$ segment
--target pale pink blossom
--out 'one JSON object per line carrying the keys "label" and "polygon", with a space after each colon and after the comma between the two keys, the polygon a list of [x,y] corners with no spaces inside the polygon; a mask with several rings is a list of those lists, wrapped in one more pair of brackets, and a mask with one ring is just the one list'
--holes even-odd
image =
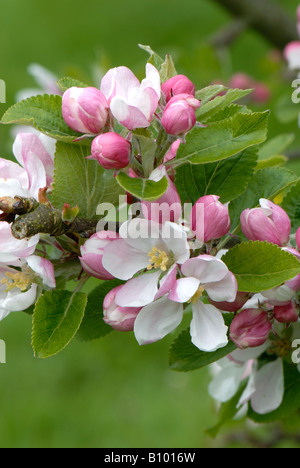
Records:
{"label": "pale pink blossom", "polygon": [[104,248],[110,243],[115,241],[118,237],[118,234],[112,231],[100,231],[91,236],[80,249],[81,253],[79,259],[84,270],[90,275],[102,280],[109,280],[115,278],[103,267],[102,262],[104,252]]}
{"label": "pale pink blossom", "polygon": [[152,64],[147,64],[146,69],[146,77],[141,83],[130,69],[126,67],[119,67],[109,70],[102,80],[100,89],[107,99],[113,116],[124,126],[129,130],[133,130],[137,128],[145,128],[149,127],[159,103],[161,92],[160,78],[158,70]]}
{"label": "pale pink blossom", "polygon": [[115,298],[117,293],[121,290],[123,286],[121,285],[111,290],[106,296],[104,300],[103,305],[104,321],[109,325],[116,330],[121,331],[133,331],[135,321],[137,316],[141,309],[142,308],[128,307],[122,307],[115,303]]}
{"label": "pale pink blossom", "polygon": [[294,70],[300,70],[300,41],[293,41],[286,46],[284,50],[284,57],[286,60],[288,64],[289,69]]}
{"label": "pale pink blossom", "polygon": [[284,246],[288,243],[291,229],[291,222],[286,212],[279,206],[266,199],[260,199],[260,208],[248,209],[244,210],[241,215],[241,227],[244,234],[249,240],[257,241],[265,241],[276,244],[279,246]]}
{"label": "pale pink blossom", "polygon": [[193,316],[190,327],[192,343],[201,350],[211,352],[228,345],[228,328],[225,324],[222,313],[211,304],[206,304],[201,300],[204,290],[211,299],[218,301],[234,301],[237,293],[237,283],[235,277],[221,260],[208,255],[200,255],[199,257],[188,259],[181,267],[181,272],[184,276],[176,281],[171,290],[151,304],[143,308],[136,319],[134,331],[137,341],[141,344],[148,344],[159,340],[175,329],[181,323],[183,316],[183,303],[192,303]]}
{"label": "pale pink blossom", "polygon": [[108,102],[102,92],[96,88],[90,87],[85,88],[71,87],[64,93],[62,101],[62,114],[65,121],[69,127],[75,131],[85,134],[98,134],[105,127],[108,116]]}
{"label": "pale pink blossom", "polygon": [[167,222],[163,225],[144,219],[137,218],[122,224],[119,232],[120,238],[105,247],[102,263],[105,269],[115,277],[127,282],[116,296],[116,303],[123,307],[142,307],[152,302],[163,293],[170,291],[176,279],[177,265],[181,265],[189,258],[190,254],[186,233],[180,226],[174,223]]}
{"label": "pale pink blossom", "polygon": [[37,245],[39,241],[39,235],[36,235],[28,239],[19,240],[15,238],[12,234],[10,225],[6,222],[0,222],[0,263],[7,264],[15,266],[19,266],[21,260],[26,258],[33,254]]}

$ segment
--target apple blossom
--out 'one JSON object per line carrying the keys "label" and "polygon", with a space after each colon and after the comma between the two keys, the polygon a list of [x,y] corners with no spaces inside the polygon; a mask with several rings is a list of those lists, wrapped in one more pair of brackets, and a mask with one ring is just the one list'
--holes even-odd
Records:
{"label": "apple blossom", "polygon": [[288,304],[282,305],[276,305],[273,310],[273,313],[276,320],[281,323],[286,323],[297,322],[299,318],[299,310],[295,303],[291,300]]}
{"label": "apple blossom", "polygon": [[177,75],[165,81],[162,85],[162,91],[165,97],[167,102],[174,96],[180,94],[187,94],[195,96],[195,85],[184,75]]}
{"label": "apple blossom", "polygon": [[288,63],[289,69],[294,70],[300,70],[300,41],[293,41],[286,46],[284,50],[284,57]]}
{"label": "apple blossom", "polygon": [[244,309],[235,316],[231,324],[230,331],[230,338],[238,347],[242,349],[250,347],[256,347],[264,344],[267,340],[272,327],[272,323],[269,319],[268,313],[262,310],[253,308],[251,309]]}
{"label": "apple blossom", "polygon": [[33,254],[37,245],[39,241],[39,235],[36,235],[28,239],[19,240],[15,238],[12,234],[10,225],[6,222],[0,222],[0,263],[14,266],[18,266],[21,260]]}
{"label": "apple blossom", "polygon": [[[220,197],[215,195],[207,195],[200,198],[193,207],[191,214],[191,228],[200,242],[208,242],[214,239],[220,238],[227,234],[230,228],[231,224],[229,215],[228,204],[222,204],[219,200]],[[203,212],[199,220],[197,217],[198,214],[197,207],[202,207]]]}
{"label": "apple blossom", "polygon": [[132,331],[134,327],[134,323],[139,312],[140,312],[141,308],[131,307],[121,307],[115,303],[115,298],[117,293],[121,290],[123,286],[118,286],[110,291],[106,296],[103,303],[104,321],[109,325],[116,330],[121,331]]}
{"label": "apple blossom", "polygon": [[253,89],[252,93],[251,93],[250,97],[255,103],[262,104],[270,100],[271,94],[269,88],[265,84],[258,82],[250,76],[244,73],[235,73],[231,78],[229,84],[229,88],[248,89]]}
{"label": "apple blossom", "polygon": [[[116,295],[116,303],[123,307],[142,307],[152,302],[164,290],[169,291],[173,285],[176,278],[177,265],[184,263],[190,256],[186,233],[181,227],[174,223],[167,222],[163,225],[144,219],[136,218],[121,225],[119,233],[120,238],[105,247],[102,262],[105,269],[116,278],[128,281]],[[137,273],[141,274],[134,277]]]}
{"label": "apple blossom", "polygon": [[105,127],[108,116],[108,103],[102,92],[96,88],[90,87],[85,88],[71,87],[64,93],[62,101],[62,114],[65,121],[69,127],[75,131],[86,134],[98,134]]}
{"label": "apple blossom", "polygon": [[296,232],[296,242],[298,250],[300,251],[300,228],[298,228]]}
{"label": "apple blossom", "polygon": [[193,316],[190,329],[193,344],[201,350],[211,352],[227,345],[228,341],[227,333],[228,329],[221,312],[210,304],[203,303],[201,299],[204,292],[212,299],[218,301],[234,301],[237,293],[237,283],[235,277],[221,260],[208,255],[200,255],[199,257],[188,259],[181,267],[181,272],[184,277],[180,278],[173,283],[171,290],[161,293],[158,300],[142,309],[136,320],[134,329],[137,340],[140,344],[148,344],[159,340],[175,329],[181,323],[183,316],[183,303],[192,303]]}
{"label": "apple blossom", "polygon": [[102,280],[106,280],[113,279],[112,275],[106,271],[102,264],[102,260],[104,252],[104,248],[111,242],[115,241],[118,237],[118,234],[112,231],[100,231],[91,236],[80,249],[81,253],[79,259],[84,270],[90,275]]}
{"label": "apple blossom", "polygon": [[161,123],[167,133],[170,135],[178,136],[186,133],[194,127],[196,123],[196,116],[195,109],[199,108],[201,104],[193,95],[185,94],[178,94],[170,99],[165,108],[162,116]]}
{"label": "apple blossom", "polygon": [[100,135],[93,140],[92,145],[92,159],[96,159],[104,169],[121,169],[126,167],[129,163],[129,158],[131,151],[131,143],[120,135],[116,133],[112,132],[108,132]]}
{"label": "apple blossom", "polygon": [[291,222],[286,212],[282,208],[268,200],[264,199],[260,199],[260,208],[248,209],[244,210],[241,215],[241,227],[244,234],[249,240],[254,240],[265,241],[276,244],[280,246],[284,246],[288,243],[291,229]]}
{"label": "apple blossom", "polygon": [[216,302],[210,299],[209,298],[209,302],[217,308],[217,309],[229,312],[236,312],[242,308],[248,301],[251,297],[252,295],[251,293],[243,292],[239,292],[238,290],[236,298],[234,302],[225,302],[227,301],[221,302]]}
{"label": "apple blossom", "polygon": [[152,65],[148,63],[146,67],[146,77],[141,83],[129,68],[122,66],[109,70],[102,79],[100,89],[107,99],[113,116],[124,126],[129,130],[133,130],[137,128],[145,128],[149,127],[159,103],[161,92],[160,78],[158,70]]}

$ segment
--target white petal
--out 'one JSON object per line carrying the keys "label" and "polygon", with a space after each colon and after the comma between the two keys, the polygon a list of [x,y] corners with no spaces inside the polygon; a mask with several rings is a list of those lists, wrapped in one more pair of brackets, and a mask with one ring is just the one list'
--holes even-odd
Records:
{"label": "white petal", "polygon": [[[162,237],[169,250],[173,252],[174,256],[174,263],[182,264],[188,260],[190,256],[190,252],[189,245],[187,239],[187,235],[183,228],[175,223],[170,222],[166,222],[162,227]],[[191,275],[185,275],[188,276],[193,276]]]}
{"label": "white petal", "polygon": [[282,359],[278,359],[265,365],[256,373],[255,384],[256,390],[251,399],[251,403],[253,410],[259,414],[266,414],[275,410],[281,405],[284,394],[284,379]]}
{"label": "white petal", "polygon": [[205,285],[205,289],[209,296],[213,301],[219,302],[226,301],[230,302],[234,302],[236,298],[238,288],[236,279],[232,273],[228,271],[227,275],[221,280],[217,282],[212,282]]}
{"label": "white petal", "polygon": [[157,243],[161,242],[161,234],[160,227],[159,223],[145,219],[136,218],[126,222],[121,225],[119,233],[122,238],[126,240],[127,244],[131,245],[134,249],[139,250],[148,254]]}
{"label": "white petal", "polygon": [[134,332],[137,340],[140,345],[152,343],[164,338],[167,334],[171,332],[181,323],[183,316],[183,305],[171,301],[164,297],[149,305],[143,308],[138,315],[134,327]]}
{"label": "white petal", "polygon": [[245,366],[235,365],[237,364],[233,364],[224,368],[220,371],[212,381],[209,386],[209,394],[215,399],[221,402],[225,402],[231,399],[235,395],[239,388],[243,375]]}
{"label": "white petal", "polygon": [[154,301],[154,299],[158,291],[158,283],[161,272],[160,271],[153,273],[143,274],[128,281],[117,294],[115,300],[116,304],[122,307],[142,307],[149,304]]}
{"label": "white petal", "polygon": [[3,309],[10,311],[8,312],[24,311],[34,303],[36,296],[37,286],[36,284],[32,284],[31,288],[27,291],[23,293],[20,290],[18,293],[16,288],[8,293],[6,298],[0,303],[0,308]]}
{"label": "white petal", "polygon": [[124,280],[130,279],[135,274],[149,265],[149,258],[147,253],[135,249],[124,240],[122,239],[118,239],[110,243],[105,247],[102,262],[104,268],[112,275],[117,278]]}
{"label": "white petal", "polygon": [[190,277],[192,278],[181,278],[177,280],[174,287],[168,296],[169,299],[175,302],[181,303],[185,303],[189,301],[196,293],[199,287],[200,283],[198,279]]}
{"label": "white petal", "polygon": [[221,260],[211,256],[207,255],[200,255],[199,257],[193,258],[184,263],[182,267],[182,273],[186,276],[190,277],[194,277],[200,280],[202,284],[206,283],[219,281],[223,279],[227,274],[228,270],[227,266]]}
{"label": "white petal", "polygon": [[200,300],[195,304],[193,306],[193,318],[191,324],[191,329],[192,343],[202,351],[212,352],[227,345],[228,341],[227,333],[229,328],[226,326],[221,312],[212,305],[205,304]]}

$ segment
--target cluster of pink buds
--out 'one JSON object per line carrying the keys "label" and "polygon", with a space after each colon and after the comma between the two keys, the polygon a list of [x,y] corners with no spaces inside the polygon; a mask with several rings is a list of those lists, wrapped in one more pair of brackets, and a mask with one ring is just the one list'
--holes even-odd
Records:
{"label": "cluster of pink buds", "polygon": [[[89,87],[84,88],[72,87],[64,93],[62,101],[62,115],[68,126],[75,131],[83,134],[83,137],[91,137],[95,138],[92,144],[91,154],[90,158],[96,160],[106,169],[120,170],[128,166],[132,150],[131,139],[131,132],[139,128],[148,128],[154,119],[158,119],[168,135],[181,137],[194,127],[196,123],[196,109],[200,107],[200,101],[195,98],[195,86],[185,75],[177,75],[161,84],[158,70],[152,64],[147,64],[146,71],[146,77],[141,83],[128,67],[119,67],[109,70],[102,79],[100,89]],[[129,131],[126,138],[116,133],[113,129],[114,118]],[[162,108],[162,114],[156,113],[158,108]]]}

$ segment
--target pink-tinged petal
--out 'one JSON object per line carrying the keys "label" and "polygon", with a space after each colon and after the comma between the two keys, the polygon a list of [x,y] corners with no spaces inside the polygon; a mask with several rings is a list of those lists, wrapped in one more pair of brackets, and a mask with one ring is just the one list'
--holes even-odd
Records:
{"label": "pink-tinged petal", "polygon": [[176,283],[177,271],[177,264],[176,264],[171,267],[171,268],[167,274],[163,276],[162,280],[160,282],[158,293],[156,294],[155,299],[156,300],[164,296],[169,293]]}
{"label": "pink-tinged petal", "polygon": [[4,197],[6,196],[11,197],[15,197],[16,195],[25,197],[25,198],[30,196],[30,194],[27,188],[23,188],[19,180],[15,179],[7,179],[1,178],[0,181],[0,197]]}
{"label": "pink-tinged petal", "polygon": [[161,232],[160,225],[154,221],[150,221],[146,219],[135,218],[122,224],[119,231],[120,236],[127,241],[125,242],[135,249],[148,254],[152,249],[155,246],[160,242],[161,236]]}
{"label": "pink-tinged petal", "polygon": [[284,50],[284,56],[286,60],[288,63],[290,69],[295,70],[299,70],[300,68],[300,41],[294,41],[290,43],[289,43]]}
{"label": "pink-tinged petal", "polygon": [[0,309],[5,309],[10,312],[14,312],[23,311],[30,307],[34,303],[36,296],[37,289],[37,285],[33,284],[29,290],[25,292],[21,292],[15,288],[15,289],[9,292],[4,300],[0,301]]}
{"label": "pink-tinged petal", "polygon": [[55,288],[56,284],[54,268],[52,262],[47,259],[34,255],[30,255],[26,260],[28,265],[36,274],[42,278],[44,284],[50,288]]}
{"label": "pink-tinged petal", "polygon": [[[32,169],[32,165],[27,166],[30,162],[33,155],[41,161],[47,177],[46,183],[49,187],[52,183],[54,170],[54,157],[56,141],[55,140],[44,135],[37,135],[33,133],[19,133],[16,138],[13,147],[13,152],[17,160],[27,171],[30,176]],[[42,180],[39,186],[43,188],[43,184]]]}
{"label": "pink-tinged petal", "polygon": [[134,331],[137,340],[140,345],[149,344],[160,340],[175,329],[181,323],[183,316],[183,305],[170,301],[165,297],[143,308],[138,315],[135,322]]}
{"label": "pink-tinged petal", "polygon": [[158,100],[160,100],[159,99],[161,95],[161,83],[160,76],[158,71],[152,64],[148,63],[146,66],[146,77],[141,83],[141,89],[146,90],[150,88],[151,89],[155,92]]}
{"label": "pink-tinged petal", "polygon": [[136,87],[140,87],[140,83],[132,71],[126,67],[122,66],[116,68],[110,69],[103,78],[101,82],[100,90],[106,97],[110,102],[113,97],[117,95],[126,99],[128,95],[128,90]]}
{"label": "pink-tinged petal", "polygon": [[102,262],[104,268],[113,276],[122,280],[128,280],[135,274],[149,265],[149,260],[148,253],[135,249],[124,240],[122,239],[117,239],[105,247]]}
{"label": "pink-tinged petal", "polygon": [[284,394],[284,383],[283,364],[282,359],[277,359],[277,360],[269,363],[260,368],[256,375],[255,382],[256,391],[251,398],[251,404],[254,411],[259,414],[266,414],[275,410],[281,405]]}
{"label": "pink-tinged petal", "polygon": [[167,222],[162,226],[162,235],[163,239],[166,239],[166,243],[170,251],[172,251],[174,255],[174,262],[178,264],[182,264],[188,260],[190,256],[190,252],[189,245],[187,239],[187,235],[183,228],[175,223]]}
{"label": "pink-tinged petal", "polygon": [[201,301],[197,301],[193,306],[193,318],[191,324],[191,331],[192,343],[201,350],[207,352],[212,352],[224,347],[228,344],[228,339],[227,335],[228,329],[224,322],[224,319],[221,312],[212,305],[205,304]]}
{"label": "pink-tinged petal", "polygon": [[175,302],[181,303],[185,303],[189,301],[196,293],[200,285],[200,281],[195,278],[191,277],[189,278],[181,278],[177,280],[174,287],[171,291],[168,296],[169,299]]}
{"label": "pink-tinged petal", "polygon": [[18,240],[14,238],[11,232],[11,229],[9,224],[5,222],[0,222],[0,263],[8,263],[14,266],[19,264],[19,259],[27,257],[33,253],[39,241],[39,235],[34,236],[28,240]]}
{"label": "pink-tinged petal", "polygon": [[0,175],[1,179],[17,179],[21,187],[25,190],[29,187],[28,175],[26,171],[26,170],[14,162],[4,159],[0,158]]}
{"label": "pink-tinged petal", "polygon": [[39,64],[33,63],[28,66],[28,73],[34,78],[36,82],[46,94],[56,94],[58,95],[61,94],[60,90],[57,84],[58,79],[56,75],[44,67]]}
{"label": "pink-tinged petal", "polygon": [[204,284],[219,281],[225,278],[228,273],[228,269],[222,260],[216,258],[208,255],[200,255],[199,257],[193,258],[185,262],[182,266],[182,272],[185,276],[190,277],[194,277],[200,280]]}
{"label": "pink-tinged petal", "polygon": [[211,282],[205,286],[206,291],[211,299],[214,301],[219,302],[225,301],[230,302],[234,302],[236,298],[238,288],[237,281],[234,275],[229,271],[228,271],[227,275],[221,280],[217,282]]}
{"label": "pink-tinged petal", "polygon": [[112,99],[110,107],[112,113],[115,118],[125,127],[130,130],[133,130],[137,128],[145,128],[149,127],[150,123],[149,121],[141,110],[129,104],[124,100],[118,96],[117,96]]}
{"label": "pink-tinged petal", "polygon": [[115,300],[116,304],[122,307],[143,307],[153,302],[158,291],[158,283],[161,273],[160,271],[152,273],[144,274],[137,277],[130,279],[120,290],[117,294]]}

